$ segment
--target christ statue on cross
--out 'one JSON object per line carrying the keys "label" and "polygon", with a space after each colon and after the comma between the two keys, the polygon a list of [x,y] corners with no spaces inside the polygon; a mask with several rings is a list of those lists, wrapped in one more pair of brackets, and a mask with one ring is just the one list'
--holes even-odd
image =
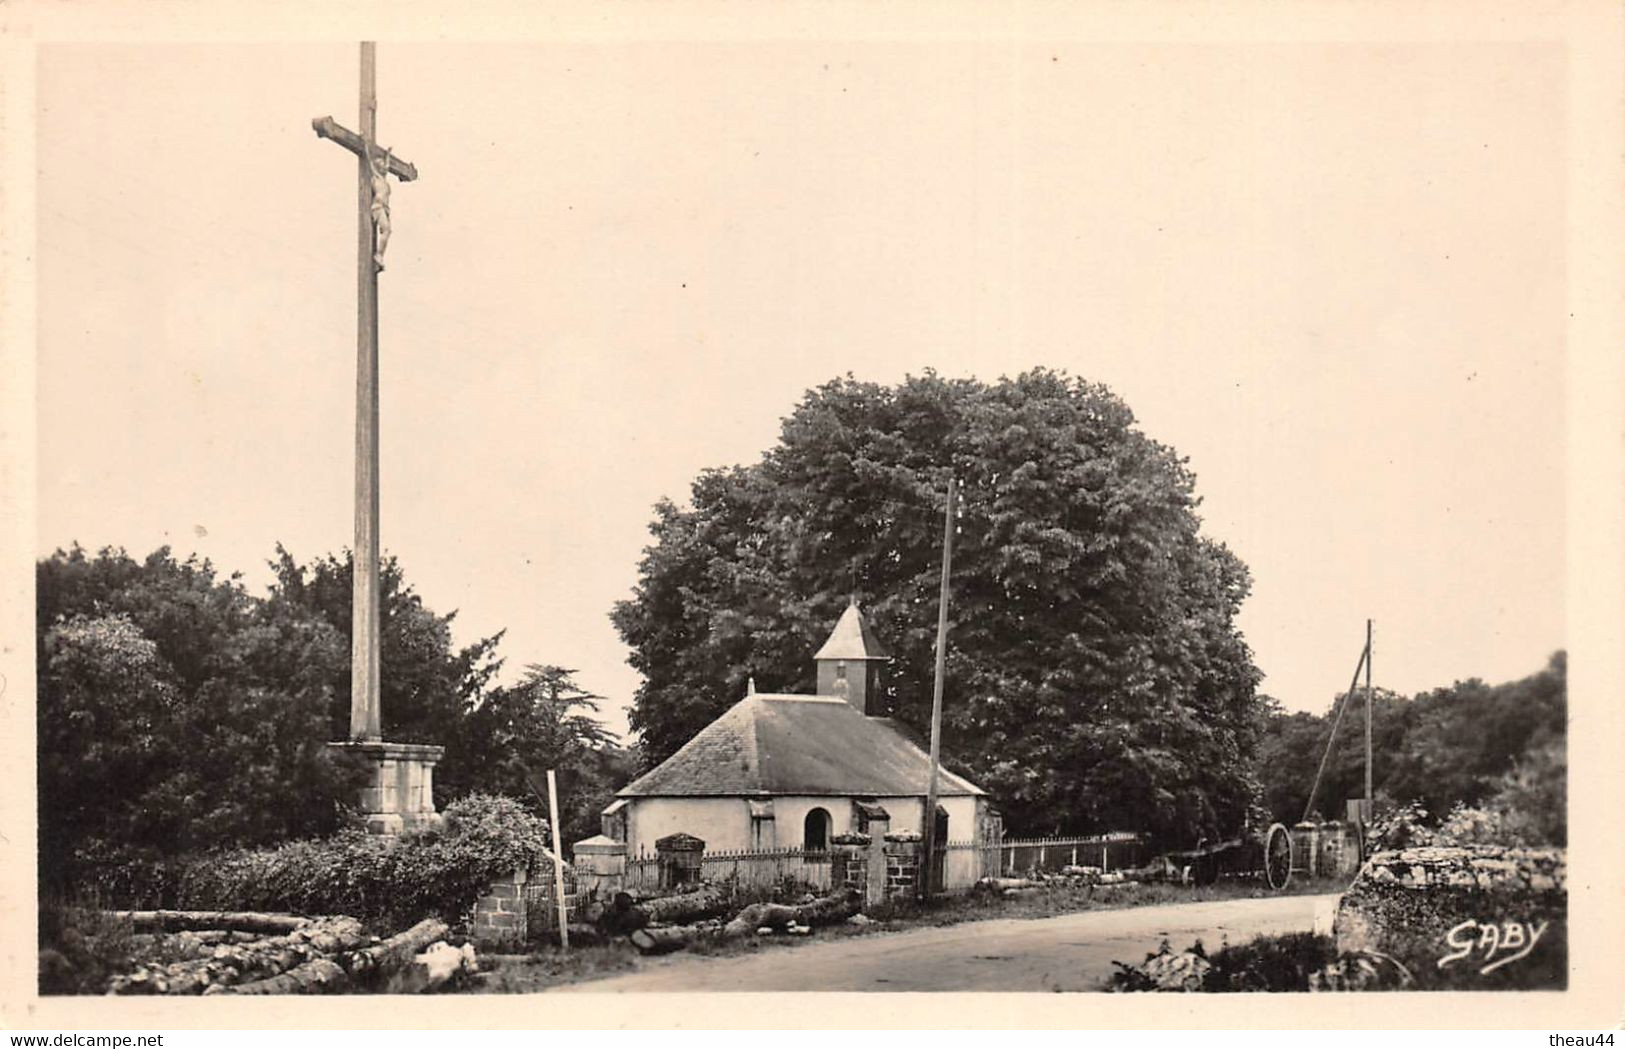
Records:
{"label": "christ statue on cross", "polygon": [[389,168],[389,154],[387,149],[380,152],[369,148],[369,165],[371,173],[371,195],[370,212],[373,224],[374,236],[373,262],[379,272],[384,270],[383,257],[391,231],[389,206],[390,188],[388,180]]}

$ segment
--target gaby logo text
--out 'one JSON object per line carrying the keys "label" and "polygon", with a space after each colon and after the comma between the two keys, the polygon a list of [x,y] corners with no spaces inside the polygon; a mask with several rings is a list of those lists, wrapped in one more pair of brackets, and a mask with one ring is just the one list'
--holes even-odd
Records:
{"label": "gaby logo text", "polygon": [[1445,942],[1453,951],[1437,961],[1440,969],[1462,960],[1481,961],[1480,975],[1486,974],[1526,957],[1549,927],[1549,921],[1492,923],[1468,920],[1451,928],[1445,935]]}

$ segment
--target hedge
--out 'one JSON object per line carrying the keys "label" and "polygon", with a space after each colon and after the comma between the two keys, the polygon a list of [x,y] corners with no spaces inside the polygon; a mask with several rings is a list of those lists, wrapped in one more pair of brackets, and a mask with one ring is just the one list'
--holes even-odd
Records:
{"label": "hedge", "polygon": [[472,795],[447,805],[441,826],[408,833],[393,839],[350,828],[329,838],[297,841],[271,848],[224,851],[195,858],[183,868],[178,904],[182,909],[283,911],[299,914],[346,914],[376,926],[403,928],[428,916],[460,922],[491,880],[516,869],[529,869],[543,854],[547,825],[512,799],[487,795]]}

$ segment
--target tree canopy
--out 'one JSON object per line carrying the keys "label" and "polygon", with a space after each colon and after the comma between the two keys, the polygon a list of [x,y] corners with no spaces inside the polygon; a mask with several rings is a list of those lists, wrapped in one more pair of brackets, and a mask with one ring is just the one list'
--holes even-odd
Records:
{"label": "tree canopy", "polygon": [[[1380,802],[1420,803],[1431,814],[1442,817],[1458,804],[1476,806],[1507,790],[1532,800],[1540,790],[1553,791],[1551,776],[1562,776],[1566,727],[1566,652],[1554,653],[1543,670],[1514,681],[1491,686],[1476,677],[1409,697],[1375,688],[1372,720],[1374,789]],[[1296,820],[1304,814],[1315,773],[1328,743],[1337,703],[1346,701],[1346,693],[1323,716],[1272,710],[1259,751],[1258,771],[1271,809],[1277,818]],[[1344,801],[1364,794],[1364,690],[1355,692],[1333,741],[1314,806],[1324,816],[1342,817]],[[1562,835],[1565,805],[1547,806],[1550,833]]]}
{"label": "tree canopy", "polygon": [[[350,563],[348,557],[325,556],[303,566],[278,546],[271,591],[259,598],[197,557],[178,561],[167,547],[138,562],[116,548],[90,556],[76,545],[37,563],[38,722],[41,871],[45,884],[59,888],[78,873],[224,846],[264,844],[330,832],[354,797],[365,770],[325,745],[348,734],[349,724]],[[382,698],[386,739],[438,743],[448,748],[436,773],[437,805],[477,792],[509,792],[542,815],[547,807],[513,771],[516,767],[572,769],[561,778],[566,832],[596,832],[596,814],[630,760],[592,716],[597,698],[577,688],[568,669],[535,666],[515,687],[496,686],[498,634],[457,648],[449,632],[453,614],[437,615],[408,586],[397,561],[382,562]]]}
{"label": "tree canopy", "polygon": [[812,691],[814,653],[852,593],[895,658],[885,672],[890,712],[921,730],[928,725],[945,493],[951,475],[963,484],[953,568],[944,711],[945,755],[996,797],[1009,827],[1017,832],[1133,828],[1181,842],[1240,828],[1257,793],[1252,760],[1260,720],[1256,668],[1233,619],[1251,584],[1245,566],[1224,546],[1201,535],[1193,476],[1175,451],[1141,433],[1128,406],[1104,387],[1042,369],[993,383],[920,375],[892,387],[842,378],[810,391],[783,424],[780,442],[753,465],[704,471],[692,485],[690,506],[659,502],[635,593],[612,616],[644,678],[631,716],[650,765],[663,759],[744,693],[748,675],[764,690]]}

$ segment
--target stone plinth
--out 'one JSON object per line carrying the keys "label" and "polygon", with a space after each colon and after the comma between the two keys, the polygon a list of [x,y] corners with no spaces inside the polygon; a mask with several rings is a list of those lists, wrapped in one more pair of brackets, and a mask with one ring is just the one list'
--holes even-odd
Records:
{"label": "stone plinth", "polygon": [[359,806],[370,832],[396,836],[406,830],[436,824],[441,819],[435,808],[433,793],[433,769],[445,751],[441,746],[375,741],[345,741],[328,744],[339,751],[365,758],[372,775],[359,794]]}

